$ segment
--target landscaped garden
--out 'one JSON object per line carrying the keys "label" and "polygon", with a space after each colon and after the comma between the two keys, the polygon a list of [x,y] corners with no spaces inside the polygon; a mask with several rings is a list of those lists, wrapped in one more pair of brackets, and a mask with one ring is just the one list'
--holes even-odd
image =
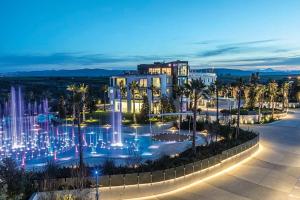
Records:
{"label": "landscaped garden", "polygon": [[[265,123],[276,119],[276,115],[286,113],[289,105],[289,94],[293,94],[296,86],[288,82],[277,83],[271,80],[267,85],[259,83],[258,75],[253,74],[248,83],[244,83],[241,79],[229,85],[218,82],[213,87],[207,87],[199,80],[194,80],[180,88],[174,88],[174,99],[162,97],[159,108],[159,112],[155,113],[153,107],[144,96],[140,112],[125,113],[118,115],[118,123],[112,124],[111,120],[115,113],[108,104],[108,88],[104,84],[101,88],[101,95],[95,95],[95,87],[84,84],[75,84],[65,85],[64,92],[60,87],[55,93],[41,92],[39,87],[32,91],[25,90],[25,97],[29,104],[35,106],[35,96],[42,99],[49,99],[49,101],[43,100],[39,107],[45,107],[49,104],[51,117],[41,118],[38,126],[34,125],[42,136],[33,140],[28,152],[21,150],[13,151],[9,154],[11,158],[2,158],[0,165],[1,194],[4,199],[12,198],[27,199],[32,192],[40,189],[40,183],[51,179],[68,178],[77,178],[81,179],[93,176],[95,170],[100,170],[102,175],[107,175],[148,172],[167,169],[181,166],[211,157],[231,148],[246,142],[256,137],[256,133],[251,132],[240,129],[240,123],[245,123],[244,116],[251,115],[261,116],[258,122]],[[215,120],[211,120],[209,115],[203,117],[204,109],[198,106],[198,102],[205,99],[208,94],[211,98],[207,106],[216,108]],[[235,99],[236,107],[229,110],[219,108],[218,101],[220,97],[230,97]],[[173,115],[177,112],[183,113],[183,99],[188,97],[190,99],[186,106],[188,113],[184,115]],[[160,128],[157,133],[151,131],[152,126],[160,127],[164,124],[170,124],[168,128]],[[180,151],[164,153],[160,150],[168,149],[171,145],[173,149],[180,149]],[[91,185],[85,183],[72,186],[74,188],[90,187]],[[56,189],[65,189],[64,187],[54,188],[46,184],[43,190]],[[134,98],[138,88],[128,88]],[[126,131],[120,132],[118,128],[121,124]],[[29,169],[30,164],[36,166],[36,170]],[[124,161],[116,162],[115,156]],[[39,109],[42,114],[48,110]],[[3,97],[3,102],[7,101],[8,97]],[[222,115],[229,118],[223,121]],[[94,160],[89,167],[89,160]]]}

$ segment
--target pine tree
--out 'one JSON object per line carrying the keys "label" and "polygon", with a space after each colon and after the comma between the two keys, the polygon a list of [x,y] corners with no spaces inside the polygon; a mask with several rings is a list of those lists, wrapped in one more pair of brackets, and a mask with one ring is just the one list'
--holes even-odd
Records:
{"label": "pine tree", "polygon": [[143,96],[143,102],[140,113],[138,119],[139,117],[139,123],[147,123],[149,122],[149,118],[148,116],[150,112],[149,104],[147,96]]}

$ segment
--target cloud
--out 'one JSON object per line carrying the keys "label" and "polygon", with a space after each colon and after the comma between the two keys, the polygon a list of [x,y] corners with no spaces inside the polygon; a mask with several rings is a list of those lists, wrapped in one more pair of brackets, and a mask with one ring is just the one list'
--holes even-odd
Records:
{"label": "cloud", "polygon": [[278,39],[268,39],[264,40],[260,40],[248,41],[244,42],[232,43],[226,45],[233,46],[237,46],[252,45],[262,44],[269,43],[279,41]]}
{"label": "cloud", "polygon": [[[300,52],[295,49],[288,49],[269,45],[278,40],[273,39],[261,40],[219,44],[215,47],[198,52],[192,52],[179,54],[163,55],[126,55],[122,54],[118,55],[98,54],[93,54],[74,52],[63,52],[48,54],[21,54],[0,55],[0,72],[37,70],[50,69],[62,69],[97,68],[101,67],[102,68],[132,68],[138,64],[143,63],[151,63],[155,61],[188,60],[192,66],[199,65],[212,64],[218,66],[236,67],[237,66],[246,67],[257,66],[281,66],[279,65],[291,66],[300,65]],[[198,42],[204,44],[217,42],[213,40]],[[260,57],[256,57],[259,55],[266,55]],[[238,56],[240,58],[234,58]]]}
{"label": "cloud", "polygon": [[93,67],[121,67],[128,67],[135,66],[142,62],[150,62],[157,61],[172,60],[182,58],[186,55],[137,55],[132,56],[130,55],[125,55],[115,56],[103,54],[93,54],[73,53],[69,53],[63,52],[65,53],[41,54],[12,55],[0,55],[0,72],[15,71],[22,71],[42,69],[57,68],[61,69],[64,68],[83,68],[92,66]]}
{"label": "cloud", "polygon": [[205,41],[193,42],[193,44],[200,45],[204,45],[213,44],[219,42],[219,40],[203,40]]}
{"label": "cloud", "polygon": [[56,54],[42,55],[37,54],[29,55],[8,55],[0,56],[0,65],[7,66],[29,65],[51,64],[82,64],[82,65],[98,63],[120,62],[122,62],[126,60],[121,58],[115,57],[109,57],[102,54],[95,54],[83,55],[75,53],[54,53]]}
{"label": "cloud", "polygon": [[261,65],[270,66],[300,66],[300,55],[296,56],[290,57],[266,57],[262,58],[262,57],[253,58],[237,59],[223,60],[219,60],[214,63],[216,63],[220,65],[227,66],[263,66]]}
{"label": "cloud", "polygon": [[172,59],[176,56],[158,56],[154,55],[146,56],[113,56],[102,54],[91,54],[69,53],[53,53],[55,54],[42,55],[38,54],[18,55],[4,55],[0,56],[0,66],[8,66],[31,65],[38,65],[69,64],[91,65],[93,64],[114,63],[118,63],[138,61],[157,60]]}
{"label": "cloud", "polygon": [[275,39],[268,39],[266,40],[259,40],[242,42],[232,43],[218,44],[215,48],[206,50],[201,52],[197,54],[198,56],[207,57],[213,57],[230,54],[230,53],[234,54],[246,52],[249,53],[249,52],[262,51],[270,50],[271,49],[267,46],[262,46],[261,44],[271,43],[279,40]]}
{"label": "cloud", "polygon": [[209,57],[221,55],[230,53],[234,53],[239,52],[240,48],[238,47],[227,47],[223,48],[219,48],[212,50],[208,50],[198,54],[200,56],[205,57]]}

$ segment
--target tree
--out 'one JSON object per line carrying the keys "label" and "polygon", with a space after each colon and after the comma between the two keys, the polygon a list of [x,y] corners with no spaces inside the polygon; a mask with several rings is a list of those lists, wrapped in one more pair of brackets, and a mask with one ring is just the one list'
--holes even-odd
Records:
{"label": "tree", "polygon": [[17,164],[16,163],[13,159],[9,158],[4,158],[1,160],[0,167],[0,191],[2,190],[6,191],[6,196],[10,197],[7,199],[21,199],[24,194],[24,189],[25,191],[24,184],[24,177],[22,173],[22,171],[18,170]]}
{"label": "tree", "polygon": [[85,90],[87,90],[87,87],[84,85],[76,86],[78,85],[70,85],[72,86],[68,86],[67,90],[72,92],[73,110],[74,113],[75,111],[75,118],[74,118],[78,128],[78,133],[79,153],[79,176],[82,178],[84,176],[83,171],[84,171],[83,152],[82,138],[81,127],[81,111],[83,108],[85,97],[82,96],[85,95]]}
{"label": "tree", "polygon": [[249,99],[250,95],[249,97],[250,91],[250,87],[246,85],[243,87],[244,99],[245,102],[244,103],[245,107],[249,107],[250,101],[250,97]]}
{"label": "tree", "polygon": [[86,102],[88,111],[89,112],[91,113],[96,111],[97,109],[97,100],[93,97],[90,95],[87,97],[87,104]]}
{"label": "tree", "polygon": [[[182,86],[178,86],[176,87],[175,88],[175,92],[177,97],[179,97],[179,109],[180,113],[184,112],[183,111],[183,99],[185,91],[185,88]],[[182,115],[181,113],[179,116],[179,129],[180,127],[180,126],[182,122]]]}
{"label": "tree", "polygon": [[75,99],[74,101],[76,90],[77,90],[77,86],[74,84],[67,86],[67,91],[70,91],[72,94],[72,116],[74,120],[75,118],[76,113],[75,108]]}
{"label": "tree", "polygon": [[217,79],[215,82],[216,97],[216,121],[218,125],[219,123],[219,91],[222,86],[221,85],[219,81]]}
{"label": "tree", "polygon": [[59,118],[64,119],[66,116],[66,102],[64,98],[64,96],[62,96],[59,98],[58,107],[58,112]]}
{"label": "tree", "polygon": [[196,125],[197,109],[197,105],[198,101],[202,96],[205,86],[201,80],[202,79],[194,79],[185,85],[187,89],[188,92],[189,90],[189,95],[193,101],[193,129],[192,146],[193,152],[196,153],[196,140],[195,142],[196,134]]}
{"label": "tree", "polygon": [[259,114],[258,118],[258,122],[260,122],[261,118],[261,109],[262,109],[265,97],[266,90],[266,86],[264,85],[258,85],[257,88],[256,94],[258,103],[259,105],[258,104],[259,111],[258,116]]}
{"label": "tree", "polygon": [[106,111],[106,107],[108,92],[109,88],[108,85],[104,84],[106,85],[103,85],[102,89],[103,93],[104,105],[104,111]]}
{"label": "tree", "polygon": [[294,84],[294,91],[297,102],[300,102],[300,77],[297,77]]}
{"label": "tree", "polygon": [[77,92],[81,93],[82,103],[82,115],[83,121],[86,121],[86,117],[87,103],[88,87],[88,85],[82,84],[79,87],[79,91]]}
{"label": "tree", "polygon": [[[155,104],[154,100],[154,96],[159,94],[158,88],[156,87],[155,87],[152,83],[148,89],[151,91],[151,102],[149,102],[149,105],[151,113],[154,113],[154,102]],[[152,107],[151,105],[152,103]]]}
{"label": "tree", "polygon": [[175,107],[173,102],[171,97],[170,99],[169,97],[164,95],[165,96],[162,96],[160,100],[162,101],[160,101],[161,107],[161,113],[171,113],[175,111]]}
{"label": "tree", "polygon": [[147,117],[149,114],[150,109],[149,106],[148,98],[147,96],[143,96],[143,102],[139,116],[139,122],[143,123],[147,123],[149,120],[149,118]]}
{"label": "tree", "polygon": [[236,133],[235,135],[236,139],[238,138],[240,127],[240,114],[241,102],[241,98],[243,86],[242,78],[240,78],[238,82],[238,109],[237,122]]}
{"label": "tree", "polygon": [[133,104],[133,121],[135,125],[137,122],[136,117],[135,102],[136,95],[137,91],[139,88],[138,82],[136,81],[134,81],[130,83],[129,86],[128,86],[131,93],[132,100]]}
{"label": "tree", "polygon": [[268,88],[268,92],[269,100],[272,110],[272,118],[274,118],[274,114],[275,102],[277,95],[277,89],[278,85],[274,80],[270,82],[269,81]]}
{"label": "tree", "polygon": [[284,82],[282,86],[282,98],[283,96],[282,101],[282,109],[284,112],[285,108],[287,110],[286,108],[288,108],[289,100],[289,82]]}
{"label": "tree", "polygon": [[[189,90],[186,86],[185,84],[184,96],[188,99],[190,99],[191,94]],[[188,110],[192,109],[191,108],[191,101],[190,100],[186,102],[187,111]]]}
{"label": "tree", "polygon": [[84,175],[84,169],[83,152],[83,144],[82,139],[83,141],[81,130],[81,112],[83,105],[82,99],[83,100],[82,96],[82,92],[80,88],[81,87],[78,87],[75,93],[74,99],[75,103],[76,113],[76,120],[78,129],[77,133],[78,132],[79,150],[79,176],[82,178]]}
{"label": "tree", "polygon": [[248,99],[247,104],[246,104],[249,109],[252,110],[255,108],[257,101],[257,86],[259,79],[259,74],[258,72],[256,73],[252,73],[250,77],[250,84],[248,88],[248,95],[247,93]]}

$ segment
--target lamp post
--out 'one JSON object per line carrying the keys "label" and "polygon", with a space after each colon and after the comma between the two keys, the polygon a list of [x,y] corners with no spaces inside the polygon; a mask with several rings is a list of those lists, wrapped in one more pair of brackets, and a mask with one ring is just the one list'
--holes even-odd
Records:
{"label": "lamp post", "polygon": [[98,180],[98,171],[95,171],[96,179],[96,200],[99,200],[99,193]]}

